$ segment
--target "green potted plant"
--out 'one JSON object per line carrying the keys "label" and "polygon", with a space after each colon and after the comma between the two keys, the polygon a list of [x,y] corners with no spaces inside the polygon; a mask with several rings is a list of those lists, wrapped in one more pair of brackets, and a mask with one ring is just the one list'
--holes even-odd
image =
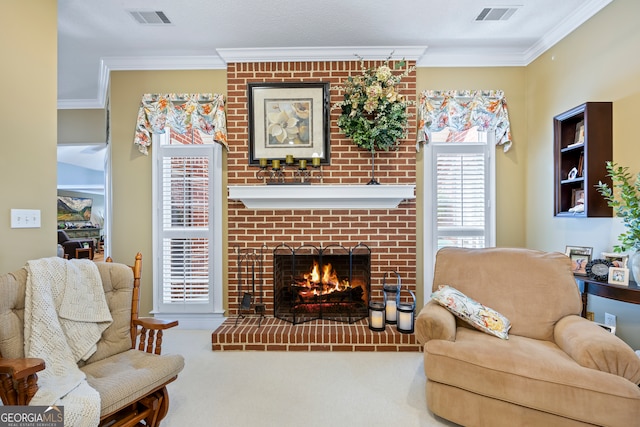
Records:
{"label": "green potted plant", "polygon": [[[389,64],[391,56],[386,59],[383,64],[376,68],[365,68],[364,59],[358,55],[362,72],[359,76],[349,76],[343,86],[337,86],[332,88],[344,93],[344,99],[334,104],[331,109],[340,108],[342,112],[337,122],[338,126],[345,135],[353,140],[356,145],[371,152],[372,160],[372,177],[368,184],[378,184],[374,176],[374,155],[376,150],[386,150],[397,149],[400,140],[407,136],[408,116],[407,107],[412,103],[398,92],[398,86],[404,77],[408,76],[416,67],[408,67],[401,73],[394,74]],[[395,63],[394,69],[405,67],[407,63],[403,60]]]}
{"label": "green potted plant", "polygon": [[640,172],[635,177],[627,170],[630,168],[621,166],[613,162],[609,161],[606,163],[607,175],[612,178],[612,188],[605,183],[599,182],[596,186],[598,191],[607,201],[608,205],[614,209],[615,214],[623,220],[626,230],[618,236],[619,245],[614,245],[614,252],[620,252],[633,251],[629,257],[629,266],[636,281],[640,280]]}

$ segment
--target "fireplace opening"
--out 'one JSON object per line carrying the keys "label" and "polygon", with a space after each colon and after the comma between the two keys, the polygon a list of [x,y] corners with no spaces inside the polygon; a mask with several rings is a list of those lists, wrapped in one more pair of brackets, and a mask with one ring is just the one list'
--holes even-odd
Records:
{"label": "fireplace opening", "polygon": [[338,245],[331,245],[321,248],[310,245],[304,245],[295,249],[283,243],[274,249],[273,271],[274,275],[274,317],[296,324],[318,319],[325,319],[352,323],[368,316],[368,304],[370,289],[371,251],[365,244],[359,244],[351,249]]}

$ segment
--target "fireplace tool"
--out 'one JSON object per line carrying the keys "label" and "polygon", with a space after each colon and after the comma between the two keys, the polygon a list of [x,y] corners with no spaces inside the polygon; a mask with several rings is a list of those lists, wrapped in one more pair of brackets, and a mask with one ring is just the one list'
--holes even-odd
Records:
{"label": "fireplace tool", "polygon": [[[260,249],[250,248],[242,248],[236,246],[238,273],[238,291],[242,295],[235,324],[237,326],[239,319],[243,318],[249,315],[255,315],[259,316],[258,328],[261,324],[262,320],[265,316],[265,305],[263,301],[263,279],[262,275],[263,265],[263,249],[267,248],[264,244]],[[243,272],[247,273],[243,278]],[[258,292],[256,300],[256,289]]]}

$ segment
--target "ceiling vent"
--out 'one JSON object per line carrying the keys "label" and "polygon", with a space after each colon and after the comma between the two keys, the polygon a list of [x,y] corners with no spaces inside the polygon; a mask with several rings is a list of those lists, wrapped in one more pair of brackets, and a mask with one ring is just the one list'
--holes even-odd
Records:
{"label": "ceiling vent", "polygon": [[167,24],[171,24],[171,22],[163,11],[129,11],[128,12],[137,22],[141,24],[162,25]]}
{"label": "ceiling vent", "polygon": [[509,19],[516,11],[519,7],[496,7],[492,8],[484,8],[475,19],[477,21],[505,21]]}

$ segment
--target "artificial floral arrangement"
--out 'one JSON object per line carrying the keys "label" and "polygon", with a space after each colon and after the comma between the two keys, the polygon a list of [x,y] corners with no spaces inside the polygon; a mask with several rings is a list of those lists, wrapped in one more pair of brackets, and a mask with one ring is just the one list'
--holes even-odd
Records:
{"label": "artificial floral arrangement", "polygon": [[[344,99],[334,104],[331,109],[341,108],[342,113],[337,122],[338,126],[345,135],[353,140],[356,145],[369,151],[396,149],[400,140],[407,136],[408,116],[407,107],[413,103],[398,92],[398,86],[404,77],[408,76],[416,67],[408,67],[401,73],[394,74],[389,64],[393,53],[378,68],[365,68],[364,59],[358,55],[362,74],[358,76],[349,76],[343,86],[336,86],[331,88],[344,93]],[[406,62],[402,60],[395,63],[394,70],[406,66]]]}
{"label": "artificial floral arrangement", "polygon": [[[627,231],[619,235],[618,238],[620,245],[614,246],[614,252],[624,252],[631,249],[640,250],[640,172],[635,178],[628,171],[629,168],[620,166],[613,162],[609,161],[606,163],[607,175],[612,178],[612,188],[605,183],[599,182],[596,186],[597,190],[607,201],[609,206],[613,208],[617,216],[622,218]],[[619,199],[614,196],[613,188],[619,189]]]}

